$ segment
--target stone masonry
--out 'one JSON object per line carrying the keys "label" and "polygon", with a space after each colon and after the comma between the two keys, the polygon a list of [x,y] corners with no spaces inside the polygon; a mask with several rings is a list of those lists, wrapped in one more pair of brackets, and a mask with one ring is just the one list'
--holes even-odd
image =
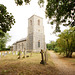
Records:
{"label": "stone masonry", "polygon": [[[22,52],[24,48],[27,50],[35,52],[38,52],[42,50],[40,49],[46,50],[45,38],[44,31],[43,20],[44,19],[38,16],[34,15],[32,16],[28,19],[28,35],[26,39],[21,41],[21,40],[13,44],[13,50],[20,50],[21,48]],[[22,45],[23,45],[23,46],[22,47]]]}

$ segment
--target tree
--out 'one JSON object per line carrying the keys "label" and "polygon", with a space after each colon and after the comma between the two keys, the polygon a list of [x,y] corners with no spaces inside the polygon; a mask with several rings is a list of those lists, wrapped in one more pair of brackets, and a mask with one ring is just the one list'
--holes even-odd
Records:
{"label": "tree", "polygon": [[[54,17],[54,18],[51,23],[52,25],[55,21],[57,25],[56,26],[56,30],[59,31],[60,31],[59,28],[59,24],[65,22],[65,24],[67,20],[68,22],[68,23],[63,25],[67,26],[70,25],[71,27],[75,26],[74,24],[75,22],[74,13],[75,9],[74,4],[74,0],[47,0],[48,4],[47,2],[46,11],[46,17],[48,17],[50,19]],[[71,19],[71,20],[70,21],[70,19]]]}
{"label": "tree", "polygon": [[10,30],[12,26],[13,24],[14,26],[15,21],[14,17],[11,13],[7,12],[7,10],[5,9],[7,9],[4,5],[0,4],[0,37],[3,37],[6,32],[9,31],[10,31]]}
{"label": "tree", "polygon": [[50,50],[54,50],[55,46],[56,46],[56,42],[52,41],[51,40],[50,44],[47,44],[47,49]]}
{"label": "tree", "polygon": [[10,37],[12,37],[7,33],[6,32],[4,37],[0,37],[0,50],[1,50],[5,49],[6,45],[7,42],[10,41]]}
{"label": "tree", "polygon": [[59,39],[57,41],[57,45],[61,50],[60,51],[65,53],[66,55],[66,57],[72,57],[72,53],[75,52],[75,27],[73,27],[68,30],[66,30],[59,35]]}
{"label": "tree", "polygon": [[[75,26],[75,19],[74,15],[75,9],[75,5],[74,7],[75,3],[74,0],[47,0],[46,11],[45,10],[46,16],[48,19],[49,17],[49,21],[52,25],[55,23],[56,23],[56,27],[55,31],[58,32],[60,32],[61,31],[59,25],[61,25],[61,23],[65,23],[65,24],[62,25],[66,26],[70,25],[71,27]],[[15,0],[15,3],[18,5],[22,5],[23,4],[23,0]],[[41,6],[42,5],[43,7],[45,0],[38,0],[38,4]],[[30,3],[31,0],[24,0],[25,4],[26,4]],[[52,21],[50,22],[50,18]],[[68,23],[66,23],[66,22],[67,22]]]}

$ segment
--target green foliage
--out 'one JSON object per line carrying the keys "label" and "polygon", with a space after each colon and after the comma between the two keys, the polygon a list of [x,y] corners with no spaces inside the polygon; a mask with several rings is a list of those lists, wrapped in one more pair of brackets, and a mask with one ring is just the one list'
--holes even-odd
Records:
{"label": "green foliage", "polygon": [[72,53],[75,52],[75,27],[73,27],[68,30],[66,30],[59,35],[59,39],[57,41],[57,45],[61,50],[62,53],[63,51],[65,55],[66,53],[66,57],[72,57]]}
{"label": "green foliage", "polygon": [[51,40],[50,44],[48,44],[46,45],[48,50],[54,50],[55,46],[56,46],[56,42],[52,41]]}
{"label": "green foliage", "polygon": [[1,29],[0,31],[0,37],[6,36],[5,35],[4,33]]}
{"label": "green foliage", "polygon": [[8,33],[7,34],[6,32],[4,37],[0,37],[0,50],[6,50],[6,47],[5,49],[6,45],[6,44],[9,40],[10,42],[10,37]]}
{"label": "green foliage", "polygon": [[25,1],[21,0],[15,0],[15,2],[16,4],[21,6],[23,3],[24,2],[26,3],[24,4],[29,4],[31,0],[23,0]]}
{"label": "green foliage", "polygon": [[4,32],[5,33],[8,31],[10,31],[10,29],[12,26],[13,24],[14,26],[15,20],[12,14],[7,12],[7,10],[5,9],[7,9],[4,5],[0,4],[0,37],[3,37],[4,36]]}
{"label": "green foliage", "polygon": [[55,52],[59,52],[60,50],[60,48],[56,46],[54,49]]}
{"label": "green foliage", "polygon": [[[74,2],[75,4],[74,0],[47,0],[46,11],[46,17],[50,18],[49,19],[53,18],[52,22],[51,23],[51,24],[56,23],[56,31],[59,31],[60,33],[60,29],[59,24],[64,22],[65,24],[67,20],[68,22],[69,23],[63,25],[66,26],[70,25],[71,27],[75,26],[74,22],[75,23],[74,13],[75,9],[74,6],[75,8]],[[70,21],[70,19],[71,19],[71,20]]]}
{"label": "green foliage", "polygon": [[[56,32],[60,32],[61,31],[59,25],[62,23],[66,23],[62,25],[66,26],[70,25],[71,27],[75,26],[75,19],[74,15],[75,9],[75,4],[74,0],[47,0],[46,11],[45,10],[46,16],[48,19],[49,17],[49,22],[51,18],[52,20],[52,22],[50,22],[53,26],[54,23],[56,23],[56,27],[55,30]],[[25,1],[21,0],[15,0],[15,3],[18,5],[22,5],[24,1],[26,4],[29,4],[31,0],[23,0]],[[45,0],[38,0],[38,6],[39,4],[41,8],[42,6],[43,8]],[[67,20],[68,22],[66,25]]]}
{"label": "green foliage", "polygon": [[18,54],[18,59],[22,58],[21,57],[21,51],[19,51]]}
{"label": "green foliage", "polygon": [[[14,0],[16,4],[21,6],[24,2],[27,6],[28,3],[29,5],[31,0]],[[41,8],[42,7],[44,6],[44,0],[38,0],[38,6],[39,4]]]}
{"label": "green foliage", "polygon": [[18,57],[20,55],[21,51],[19,51],[18,53]]}
{"label": "green foliage", "polygon": [[39,0],[38,3],[39,6],[42,7],[44,6],[44,0]]}
{"label": "green foliage", "polygon": [[3,50],[10,50],[10,46],[11,48],[10,44],[8,47]]}

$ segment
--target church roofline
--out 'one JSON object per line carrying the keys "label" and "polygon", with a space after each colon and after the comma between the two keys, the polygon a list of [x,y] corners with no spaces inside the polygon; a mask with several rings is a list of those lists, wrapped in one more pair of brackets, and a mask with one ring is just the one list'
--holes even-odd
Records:
{"label": "church roofline", "polygon": [[19,41],[17,41],[14,43],[12,44],[14,45],[20,42],[25,41],[26,41],[26,38],[24,38],[20,39]]}
{"label": "church roofline", "polygon": [[26,38],[23,38],[21,39],[15,43],[23,42],[21,41],[26,41]]}
{"label": "church roofline", "polygon": [[26,39],[24,40],[20,40],[15,43],[18,43],[24,41],[26,41]]}
{"label": "church roofline", "polygon": [[34,14],[35,15],[33,15],[29,18],[27,19],[29,19],[34,16],[36,16],[42,19],[43,19],[43,18]]}

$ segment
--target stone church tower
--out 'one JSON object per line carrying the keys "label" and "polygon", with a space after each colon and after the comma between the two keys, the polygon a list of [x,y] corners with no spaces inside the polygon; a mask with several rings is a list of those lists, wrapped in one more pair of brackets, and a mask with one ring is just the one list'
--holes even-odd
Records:
{"label": "stone church tower", "polygon": [[39,52],[41,49],[46,50],[45,38],[44,31],[43,20],[44,19],[38,16],[34,15],[32,16],[28,19],[28,30],[27,43],[27,47],[28,49],[26,50],[33,50],[35,52]]}

